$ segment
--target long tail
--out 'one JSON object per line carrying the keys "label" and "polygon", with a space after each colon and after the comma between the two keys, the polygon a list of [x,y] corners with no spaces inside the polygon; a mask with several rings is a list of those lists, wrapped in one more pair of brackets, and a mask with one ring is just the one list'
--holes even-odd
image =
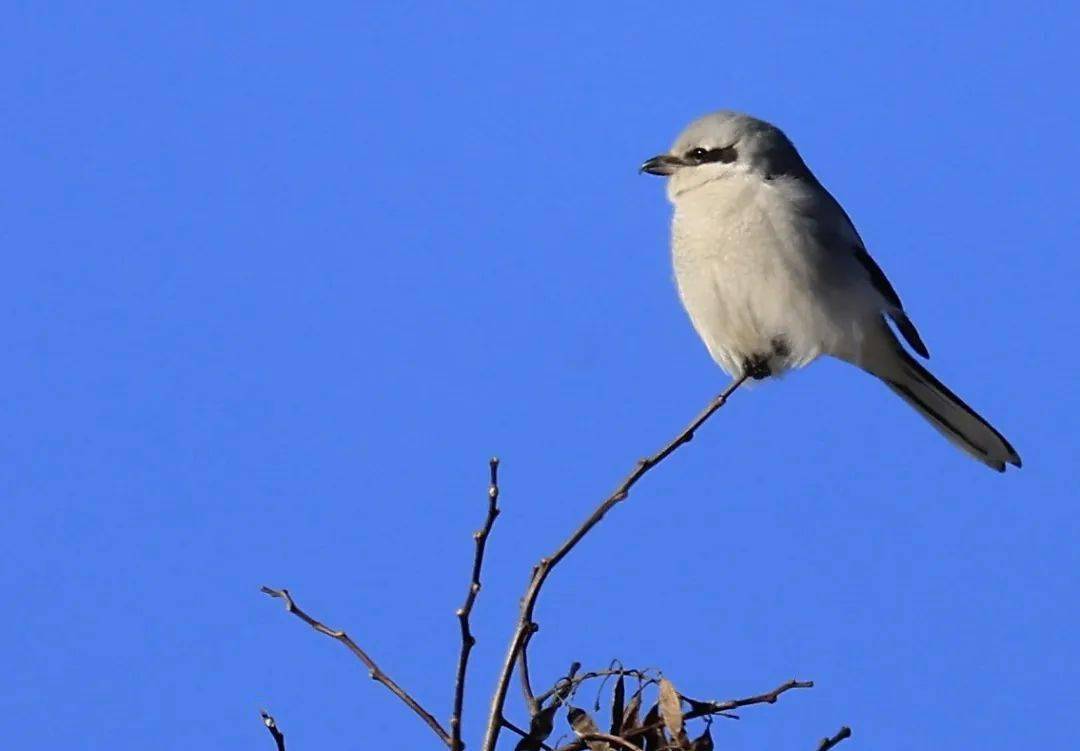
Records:
{"label": "long tail", "polygon": [[999,432],[904,350],[899,343],[895,343],[895,348],[887,368],[870,368],[890,388],[921,414],[951,442],[979,461],[1000,472],[1004,472],[1006,463],[1021,467],[1021,459],[1013,447]]}

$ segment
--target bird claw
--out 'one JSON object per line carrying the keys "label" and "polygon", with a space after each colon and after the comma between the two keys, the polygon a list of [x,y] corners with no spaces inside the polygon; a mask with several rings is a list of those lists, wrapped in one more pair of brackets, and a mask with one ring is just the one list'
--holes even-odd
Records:
{"label": "bird claw", "polygon": [[771,376],[772,372],[767,357],[759,355],[755,355],[744,359],[743,366],[744,371],[747,375],[755,380],[762,380]]}

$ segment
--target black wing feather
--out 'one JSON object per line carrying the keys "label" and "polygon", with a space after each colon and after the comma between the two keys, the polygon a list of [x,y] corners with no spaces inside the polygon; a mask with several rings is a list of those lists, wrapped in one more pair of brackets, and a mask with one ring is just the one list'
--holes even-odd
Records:
{"label": "black wing feather", "polygon": [[893,309],[887,313],[911,348],[924,358],[929,358],[929,352],[916,328],[904,311],[898,294],[881,269],[865,248],[852,221],[844,209],[812,173],[792,147],[793,159],[775,167],[769,177],[787,176],[810,184],[836,213],[837,223],[843,223],[850,234],[839,232],[828,222],[822,222],[816,213],[807,213],[810,217],[818,221],[823,243],[827,247],[842,248],[849,243],[852,235],[855,239],[854,255],[866,271],[872,284]]}
{"label": "black wing feather", "polygon": [[900,332],[911,347],[924,358],[929,358],[929,353],[916,328],[904,311],[900,298],[880,267],[869,254],[866,249],[860,246],[855,249],[855,257],[867,272],[874,287],[894,308],[889,314]]}

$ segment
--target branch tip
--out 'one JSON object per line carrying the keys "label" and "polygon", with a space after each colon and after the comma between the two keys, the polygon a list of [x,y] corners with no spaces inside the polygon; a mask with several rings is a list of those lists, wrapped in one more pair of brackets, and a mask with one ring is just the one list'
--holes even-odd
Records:
{"label": "branch tip", "polygon": [[264,725],[267,728],[274,740],[278,751],[285,751],[285,744],[284,735],[278,727],[274,718],[264,709],[259,711]]}
{"label": "branch tip", "polygon": [[827,751],[852,735],[851,729],[847,726],[842,726],[838,732],[834,736],[824,738],[818,746],[817,751]]}
{"label": "branch tip", "polygon": [[453,703],[450,720],[451,732],[448,745],[452,751],[463,751],[465,747],[461,737],[461,720],[464,702],[465,683],[470,652],[477,642],[471,631],[470,622],[471,612],[482,586],[481,576],[486,544],[495,521],[499,513],[497,503],[499,495],[498,476],[499,459],[493,456],[489,461],[489,486],[487,491],[488,503],[487,513],[483,526],[472,535],[475,547],[473,563],[469,585],[464,603],[456,612],[459,621],[461,633],[461,645],[456,673]]}
{"label": "branch tip", "polygon": [[369,670],[369,676],[383,685],[423,720],[446,745],[450,746],[450,735],[433,716],[426,710],[406,691],[380,669],[370,656],[343,631],[333,629],[309,615],[298,606],[286,589],[275,590],[268,587],[262,587],[262,591],[270,596],[283,599],[286,605],[286,610],[320,633],[338,641],[357,657]]}

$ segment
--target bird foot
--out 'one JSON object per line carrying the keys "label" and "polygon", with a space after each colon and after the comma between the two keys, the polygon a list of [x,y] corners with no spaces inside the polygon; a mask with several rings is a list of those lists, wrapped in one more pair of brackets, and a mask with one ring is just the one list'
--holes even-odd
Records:
{"label": "bird foot", "polygon": [[744,371],[747,375],[755,380],[762,380],[772,375],[772,373],[767,356],[757,355],[744,358],[743,367]]}

